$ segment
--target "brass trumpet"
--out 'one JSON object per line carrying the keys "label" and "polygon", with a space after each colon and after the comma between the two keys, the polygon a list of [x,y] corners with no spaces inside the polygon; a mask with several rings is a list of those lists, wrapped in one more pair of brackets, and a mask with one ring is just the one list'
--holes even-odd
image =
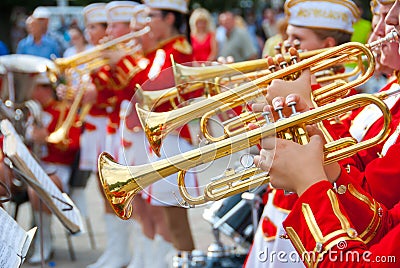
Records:
{"label": "brass trumpet", "polygon": [[[204,89],[204,97],[208,97],[213,96],[222,92],[221,87],[228,88],[234,87],[238,85],[270,74],[271,70],[265,69],[267,70],[260,70],[247,73],[238,74],[231,76],[218,77],[214,78],[214,81],[196,81],[192,83],[186,82],[186,84],[166,89],[151,91],[145,91],[138,84],[136,87],[136,95],[138,102],[143,109],[148,110],[152,110],[152,108],[169,101],[174,109],[178,108],[175,102],[175,100],[180,98],[180,96],[200,89]],[[332,69],[320,71],[315,73],[317,83],[333,83],[328,87],[324,87],[313,92],[316,96],[320,95],[324,97],[317,97],[316,101],[321,105],[336,99],[347,95],[347,91],[332,93],[335,85],[337,86],[342,81],[365,71],[362,61],[358,61],[358,59],[353,59],[348,62],[357,62],[357,66],[350,71],[342,73],[339,73]],[[300,52],[300,58],[304,58],[309,57],[321,52],[321,50],[316,50],[311,53],[305,52]],[[328,97],[327,94],[321,95],[327,92],[331,92]],[[192,68],[190,67],[184,66],[184,68]],[[259,86],[269,86],[267,84]],[[251,64],[251,60],[247,63]],[[203,67],[206,68],[213,68],[211,67]]]}
{"label": "brass trumpet", "polygon": [[207,97],[213,96],[222,92],[221,87],[227,85],[228,83],[231,84],[247,82],[260,77],[272,73],[268,70],[263,70],[259,71],[237,75],[230,77],[219,77],[215,78],[215,82],[211,82],[201,81],[188,84],[183,88],[179,86],[160,90],[150,91],[146,91],[142,89],[139,84],[136,87],[136,95],[138,102],[143,109],[150,110],[155,107],[169,101],[175,109],[176,107],[175,99],[179,99],[180,95],[186,94],[200,89],[204,89],[204,96]]}
{"label": "brass trumpet", "polygon": [[[219,136],[213,136],[208,129],[210,119],[219,113],[228,111],[237,106],[243,105],[243,101],[239,99],[231,103],[220,106],[218,109],[209,111],[202,116],[200,122],[200,131],[209,142],[216,142],[248,130],[248,124],[251,123],[262,125],[263,121],[262,113],[255,113],[251,111],[245,110],[237,116],[229,119],[222,122],[223,130],[223,134]],[[350,88],[347,90],[341,90],[337,91],[334,89],[347,85],[346,81],[339,79],[313,92],[314,100],[319,106],[331,102],[348,95]],[[256,98],[258,94],[250,95],[246,99]]]}
{"label": "brass trumpet", "polygon": [[76,68],[81,65],[85,64],[85,73],[105,65],[109,63],[108,59],[104,58],[102,52],[106,50],[115,49],[121,49],[119,48],[127,49],[127,45],[121,45],[147,33],[150,31],[150,28],[147,26],[142,29],[138,31],[129,33],[120,37],[113,39],[102,44],[100,44],[88,50],[79,53],[70,57],[66,58],[57,58],[53,60],[56,66],[60,72],[64,72],[67,69],[72,68]]}
{"label": "brass trumpet", "polygon": [[[259,71],[267,70],[269,66],[266,58],[233,63],[213,65],[209,66],[191,67],[176,63],[173,59],[173,57],[171,57],[175,81],[175,85],[184,85],[191,82],[196,81],[202,81],[213,80],[217,77],[221,77],[228,78],[234,75],[242,75],[246,73],[254,72],[255,75]],[[308,58],[319,54],[325,51],[327,49],[317,49],[312,51],[304,51],[299,53],[299,58],[302,59]],[[282,54],[282,56],[286,62],[291,62],[293,56],[288,53]]]}
{"label": "brass trumpet", "polygon": [[[264,68],[268,66],[265,59],[252,60],[243,62],[220,65],[196,67],[191,67],[175,63],[172,56],[171,58],[173,63],[174,75],[176,83],[183,82],[175,87],[153,91],[145,91],[137,84],[136,93],[138,98],[138,102],[142,108],[148,110],[166,102],[171,102],[173,109],[177,108],[176,104],[174,100],[179,99],[181,95],[189,93],[204,88],[204,97],[209,97],[220,93],[223,91],[220,87],[230,88],[238,85],[258,78],[270,74],[271,70]],[[342,73],[338,73],[338,66],[334,66],[326,70],[315,72],[316,79],[318,83],[327,83],[333,81],[347,79],[365,71],[362,60],[355,56],[353,59],[348,59],[347,62],[355,62],[357,66],[350,71]],[[318,49],[313,51],[299,52],[299,59],[310,58],[328,49]],[[293,61],[294,57],[287,53],[283,57],[285,62],[290,63]],[[315,94],[319,94],[319,89]]]}
{"label": "brass trumpet", "polygon": [[253,60],[242,62],[219,65],[208,66],[194,67],[185,66],[181,64],[175,62],[172,56],[171,56],[173,71],[174,72],[175,84],[178,85],[186,84],[193,81],[204,81],[212,79],[216,77],[230,76],[236,74],[251,72],[251,71],[267,69],[269,67],[266,59],[261,59]]}
{"label": "brass trumpet", "polygon": [[173,87],[165,89],[152,91],[144,91],[140,85],[136,85],[135,97],[142,108],[149,110],[162,104],[166,102],[170,102],[173,107],[177,109],[176,105],[175,100],[180,94],[192,92],[203,88],[205,83],[196,83],[191,85],[182,92],[178,93],[181,90],[176,87]]}
{"label": "brass trumpet", "polygon": [[[109,63],[109,60],[102,57],[102,51],[109,49],[117,49],[121,48],[127,50],[128,45],[121,45],[137,37],[146,34],[150,29],[148,26],[138,31],[133,32],[99,45],[91,49],[67,58],[58,58],[54,59],[54,62],[60,72],[63,72],[68,75],[70,71],[76,71],[80,76],[83,84],[89,82],[88,74],[93,70]],[[80,109],[79,121],[82,122],[90,110],[91,108],[91,104],[87,104],[80,108],[80,104],[84,95],[85,87],[81,86],[73,100],[69,111],[63,123],[53,132],[47,137],[47,142],[56,144],[66,140],[66,138],[70,129],[75,123],[75,117]],[[85,64],[85,68],[80,71],[78,67]]]}
{"label": "brass trumpet", "polygon": [[[135,195],[149,185],[169,175],[182,171],[182,173],[197,166],[248,148],[259,143],[260,139],[277,134],[289,139],[292,132],[298,136],[296,140],[306,143],[309,138],[305,130],[306,125],[314,124],[369,104],[375,105],[382,111],[384,123],[381,130],[376,136],[358,143],[355,139],[348,137],[326,144],[324,150],[324,159],[326,164],[348,157],[359,151],[375,145],[385,139],[390,131],[391,114],[387,106],[381,99],[387,97],[388,93],[384,92],[375,95],[367,94],[360,94],[342,99],[303,113],[297,113],[292,116],[247,132],[165,159],[139,166],[126,166],[116,163],[108,153],[104,152],[99,156],[98,165],[100,180],[106,197],[117,215],[123,219],[128,219],[132,213],[131,202]],[[245,177],[242,173],[233,175],[218,181],[213,182],[206,187],[206,194],[202,197],[190,197],[185,188],[183,174],[180,175],[179,184],[182,195],[188,204],[193,205],[200,204],[212,200],[216,200],[243,191],[248,190],[268,181],[268,178],[261,176],[256,180],[252,180],[251,176],[260,173],[256,168],[246,171]]]}
{"label": "brass trumpet", "polygon": [[[194,119],[202,116],[208,112],[219,108],[220,106],[240,100],[244,103],[266,93],[267,88],[261,88],[258,86],[268,84],[274,79],[280,79],[299,72],[310,67],[312,72],[316,72],[325,69],[329,66],[336,65],[346,61],[346,59],[364,54],[369,63],[369,68],[361,75],[356,79],[345,84],[335,87],[335,91],[329,93],[335,95],[339,92],[346,91],[363,83],[371,77],[375,68],[375,60],[370,48],[385,41],[397,39],[397,35],[394,31],[380,40],[367,45],[356,42],[351,42],[332,48],[326,50],[316,55],[265,76],[226,91],[211,97],[181,108],[166,112],[150,112],[143,109],[136,103],[136,109],[143,128],[151,146],[154,152],[159,156],[163,137],[172,131],[184,125]],[[328,93],[324,92],[325,96]]]}
{"label": "brass trumpet", "polygon": [[[49,135],[46,140],[49,143],[57,144],[61,142],[66,140],[69,131],[74,124],[75,123],[75,119],[79,109],[81,100],[82,100],[85,91],[83,90],[78,90],[77,94],[74,99],[74,100],[71,105],[69,111],[61,125],[57,128],[51,133]],[[89,106],[84,105],[83,110],[89,111],[86,109],[90,109],[90,106]]]}

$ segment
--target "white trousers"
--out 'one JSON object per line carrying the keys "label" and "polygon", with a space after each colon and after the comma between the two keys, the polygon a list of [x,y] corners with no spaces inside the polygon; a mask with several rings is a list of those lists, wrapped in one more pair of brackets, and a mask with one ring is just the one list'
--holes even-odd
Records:
{"label": "white trousers", "polygon": [[95,126],[97,128],[94,130],[86,129],[82,134],[80,138],[80,159],[79,168],[82,170],[89,170],[97,172],[97,163],[98,157],[105,149],[106,132],[106,128],[108,117],[104,116],[100,116],[96,117],[87,115],[85,121]]}

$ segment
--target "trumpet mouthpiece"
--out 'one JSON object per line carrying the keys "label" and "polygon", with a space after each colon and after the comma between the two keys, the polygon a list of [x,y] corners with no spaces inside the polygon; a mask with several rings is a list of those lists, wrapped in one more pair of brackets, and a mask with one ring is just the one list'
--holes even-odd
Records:
{"label": "trumpet mouthpiece", "polygon": [[376,46],[380,46],[382,43],[387,42],[398,42],[399,38],[399,35],[396,30],[393,30],[390,32],[384,37],[372,42],[367,45],[370,48],[374,48]]}

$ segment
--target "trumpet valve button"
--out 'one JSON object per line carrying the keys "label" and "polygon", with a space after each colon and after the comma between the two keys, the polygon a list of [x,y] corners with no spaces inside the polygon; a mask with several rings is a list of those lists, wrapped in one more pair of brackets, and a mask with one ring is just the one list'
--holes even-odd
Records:
{"label": "trumpet valve button", "polygon": [[271,73],[275,72],[276,68],[276,66],[275,65],[271,65],[268,67],[269,71],[273,72]]}
{"label": "trumpet valve button", "polygon": [[282,69],[287,68],[288,64],[286,61],[281,61],[283,62],[279,62],[281,63],[279,64]]}
{"label": "trumpet valve button", "polygon": [[294,101],[290,102],[287,104],[291,109],[292,111],[292,115],[290,116],[293,116],[299,114],[299,111],[298,113],[296,109],[295,105],[296,107],[296,102]]}
{"label": "trumpet valve button", "polygon": [[276,107],[275,110],[278,114],[279,118],[279,120],[284,119],[285,118],[282,111],[283,109],[283,107]]}
{"label": "trumpet valve button", "polygon": [[276,45],[275,47],[274,45],[275,54],[279,54],[282,53],[282,49],[281,45]]}
{"label": "trumpet valve button", "polygon": [[299,58],[295,55],[293,56],[291,56],[290,59],[291,64],[295,64],[299,61],[297,59]]}
{"label": "trumpet valve button", "polygon": [[299,50],[301,43],[298,39],[296,39],[293,41],[293,45],[295,49]]}
{"label": "trumpet valve button", "polygon": [[261,113],[263,114],[262,115],[268,125],[269,124],[271,123],[270,117],[269,119],[270,112],[266,111]]}
{"label": "trumpet valve button", "polygon": [[285,52],[287,53],[292,45],[291,43],[287,42],[284,43]]}

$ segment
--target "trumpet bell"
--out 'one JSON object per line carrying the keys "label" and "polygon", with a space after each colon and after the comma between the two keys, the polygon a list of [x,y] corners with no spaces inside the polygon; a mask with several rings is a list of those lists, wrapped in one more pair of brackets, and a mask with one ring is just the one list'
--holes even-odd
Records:
{"label": "trumpet bell", "polygon": [[104,152],[99,155],[98,162],[99,178],[106,197],[115,213],[122,219],[126,220],[130,218],[132,214],[132,208],[131,203],[136,194],[148,186],[164,177],[177,172],[178,170],[176,166],[175,169],[164,170],[159,173],[154,173],[154,169],[162,169],[161,167],[169,166],[169,159],[160,160],[158,164],[161,165],[147,164],[133,167],[122,165],[114,161],[113,157],[109,153]]}
{"label": "trumpet bell", "polygon": [[249,71],[263,70],[268,68],[268,64],[266,59],[260,59],[243,62],[234,63],[221,65],[217,65],[197,67],[191,67],[176,63],[171,54],[171,58],[175,81],[175,85],[187,84],[185,83],[196,81],[201,81],[203,82],[212,79],[216,77],[225,77],[230,75],[251,72]]}
{"label": "trumpet bell", "polygon": [[[130,179],[130,183],[121,183],[117,180],[118,176],[123,176],[124,178],[131,177],[131,173],[128,167],[119,164],[113,161],[112,156],[106,153],[102,153],[99,158],[98,167],[99,165],[99,177],[104,193],[110,204],[115,213],[123,219],[129,219],[132,214],[132,208],[131,203],[135,195],[143,189],[136,183],[134,178]],[[105,166],[109,167],[106,169],[102,168]],[[114,179],[104,179],[107,178],[115,178]],[[126,206],[123,204],[128,204]]]}
{"label": "trumpet bell", "polygon": [[167,120],[168,112],[161,112],[151,118],[152,124],[145,123],[149,121],[147,119],[153,113],[141,108],[137,102],[136,105],[136,110],[146,137],[149,141],[150,146],[156,155],[160,157],[160,152],[163,138],[165,134],[164,127],[165,126],[164,122]]}

